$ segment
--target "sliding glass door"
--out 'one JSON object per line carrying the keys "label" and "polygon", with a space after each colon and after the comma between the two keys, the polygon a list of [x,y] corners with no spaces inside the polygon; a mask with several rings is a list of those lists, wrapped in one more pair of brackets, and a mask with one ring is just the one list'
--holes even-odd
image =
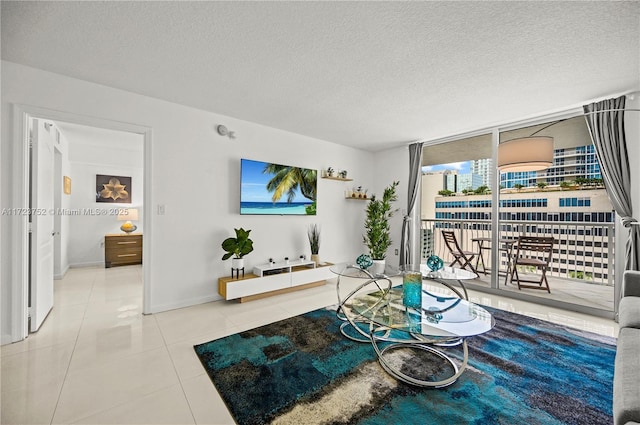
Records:
{"label": "sliding glass door", "polygon": [[[504,172],[499,174],[500,188],[498,206],[498,217],[500,236],[503,240],[515,239],[521,236],[553,238],[552,254],[544,267],[532,264],[518,265],[501,287],[508,291],[516,291],[544,299],[550,299],[589,308],[613,312],[614,305],[613,258],[615,216],[603,185],[598,161],[583,116],[578,116],[500,132],[499,143],[531,135],[552,137],[554,145],[553,164],[545,170],[524,172]],[[549,290],[518,289],[518,280],[540,281],[544,268],[546,280],[541,287],[549,285]],[[527,256],[539,258],[546,257],[528,252]]]}
{"label": "sliding glass door", "polygon": [[[479,277],[468,284],[477,290],[498,291],[505,295],[602,315],[613,314],[614,288],[613,276],[614,214],[602,184],[599,165],[582,115],[501,129],[496,129],[467,137],[455,138],[424,145],[423,154],[422,197],[421,203],[423,262],[431,255],[440,256],[447,265],[461,266],[443,238],[443,231],[454,232],[458,246],[470,260],[468,267],[476,271]],[[524,172],[498,172],[498,144],[517,138],[533,135],[553,137],[553,164],[545,170]],[[544,268],[524,263],[513,266],[520,236],[550,238],[554,242]],[[543,290],[523,287],[525,280],[540,281],[544,272]]]}

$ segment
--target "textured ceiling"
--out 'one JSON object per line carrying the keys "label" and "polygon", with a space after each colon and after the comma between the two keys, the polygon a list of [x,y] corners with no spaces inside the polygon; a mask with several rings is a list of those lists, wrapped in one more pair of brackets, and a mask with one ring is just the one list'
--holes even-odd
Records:
{"label": "textured ceiling", "polygon": [[350,146],[375,151],[416,140],[439,138],[577,105],[601,97],[640,89],[640,2],[628,2],[284,2],[2,2],[2,59]]}

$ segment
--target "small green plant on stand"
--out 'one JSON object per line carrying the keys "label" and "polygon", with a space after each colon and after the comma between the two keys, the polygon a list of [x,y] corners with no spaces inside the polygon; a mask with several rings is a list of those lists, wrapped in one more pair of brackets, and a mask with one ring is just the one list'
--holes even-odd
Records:
{"label": "small green plant on stand", "polygon": [[244,269],[244,261],[243,257],[253,251],[253,242],[249,237],[251,230],[244,230],[243,228],[234,229],[237,237],[230,237],[224,240],[221,245],[226,252],[221,259],[226,260],[232,257],[232,269]]}
{"label": "small green plant on stand", "polygon": [[253,251],[253,241],[249,237],[251,230],[245,230],[243,228],[235,229],[236,238],[230,237],[223,241],[221,246],[227,252],[223,255],[222,260],[226,260],[234,256],[234,258],[238,259],[242,258]]}

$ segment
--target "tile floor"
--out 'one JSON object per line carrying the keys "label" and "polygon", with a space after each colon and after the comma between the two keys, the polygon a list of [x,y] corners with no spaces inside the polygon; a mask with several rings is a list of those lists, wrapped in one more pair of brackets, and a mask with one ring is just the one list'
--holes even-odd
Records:
{"label": "tile floor", "polygon": [[[605,285],[558,277],[549,274],[548,281],[551,293],[547,293],[545,290],[523,289],[526,293],[540,298],[556,300],[564,302],[598,309],[610,312],[614,310],[614,287]],[[480,285],[489,287],[491,283],[491,274],[484,275],[481,272],[477,280],[475,278],[472,282]],[[504,285],[505,277],[501,275],[499,280],[501,289],[513,292],[519,291],[515,282]],[[529,275],[523,274],[523,277],[529,279],[539,279],[540,275]]]}
{"label": "tile floor", "polygon": [[[139,265],[107,269],[101,268],[71,269],[63,279],[55,282],[55,306],[40,330],[22,342],[3,346],[1,350],[1,424],[195,424],[234,424],[233,420],[194,353],[193,345],[316,309],[336,302],[335,281],[330,281],[324,286],[242,304],[222,301],[151,315],[142,315],[142,270]],[[611,336],[617,336],[618,326],[614,321],[479,293],[471,292],[472,301]]]}

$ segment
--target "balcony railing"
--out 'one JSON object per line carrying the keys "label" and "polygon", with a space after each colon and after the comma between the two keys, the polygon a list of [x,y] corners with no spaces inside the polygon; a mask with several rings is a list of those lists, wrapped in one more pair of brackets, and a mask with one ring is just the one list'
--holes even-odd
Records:
{"label": "balcony railing", "polygon": [[[528,222],[500,220],[499,239],[516,238],[520,235],[539,236],[553,236],[556,240],[550,265],[547,275],[589,283],[613,286],[614,254],[614,223],[577,222],[535,221]],[[462,249],[479,253],[477,238],[491,238],[491,220],[470,220],[424,219],[422,223],[422,257],[426,258],[434,253],[445,261],[454,261],[443,240],[442,230],[454,230]],[[506,270],[508,261],[508,250],[500,250],[499,266],[502,271]],[[485,248],[482,252],[486,266],[491,267],[491,251]],[[486,243],[487,248],[491,243]]]}

